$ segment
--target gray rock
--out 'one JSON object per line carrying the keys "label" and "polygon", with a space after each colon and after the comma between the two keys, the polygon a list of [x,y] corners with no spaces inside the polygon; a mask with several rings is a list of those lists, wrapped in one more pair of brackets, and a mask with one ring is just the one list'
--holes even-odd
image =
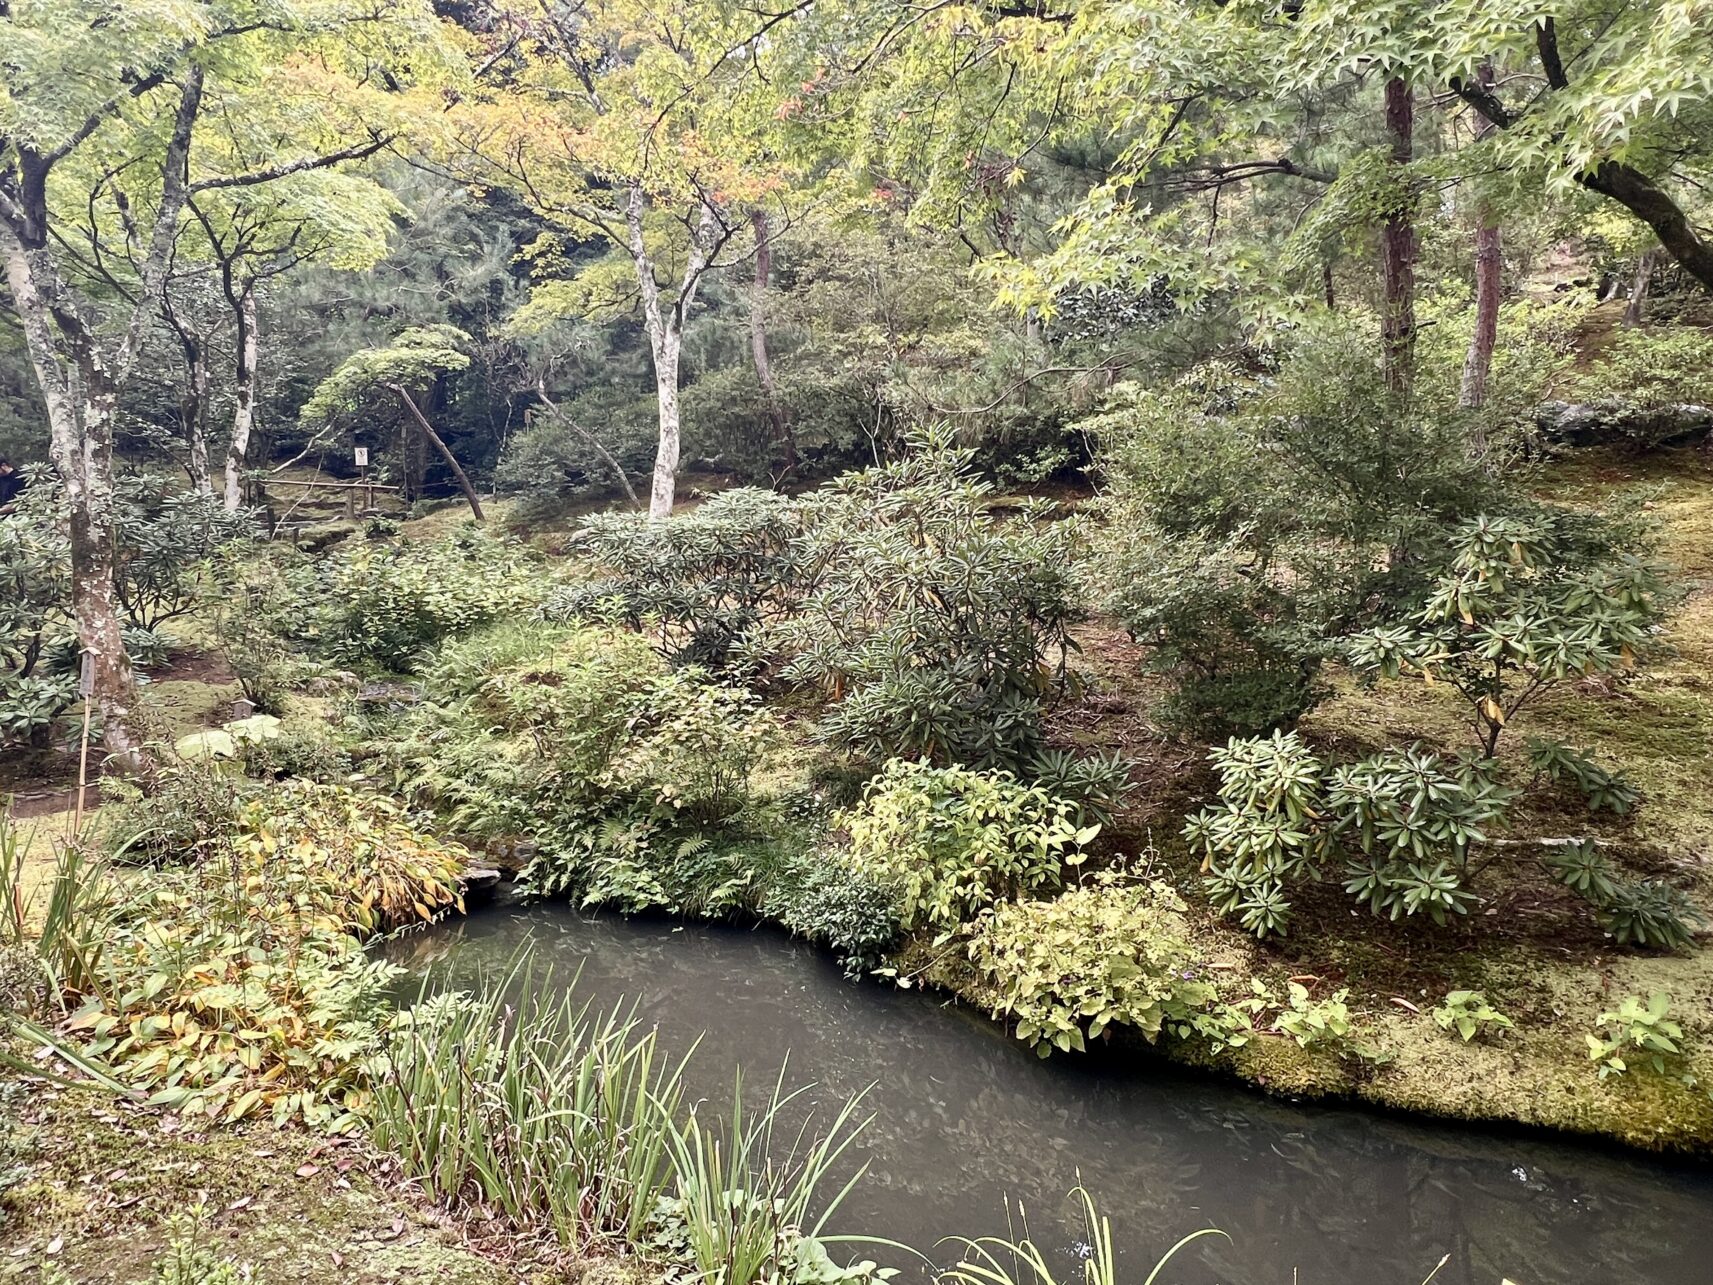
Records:
{"label": "gray rock", "polygon": [[1547,401],[1535,410],[1536,425],[1547,439],[1574,447],[1617,444],[1646,448],[1665,445],[1686,444],[1713,432],[1713,407],[1692,402],[1659,406],[1636,405],[1614,396],[1583,403]]}

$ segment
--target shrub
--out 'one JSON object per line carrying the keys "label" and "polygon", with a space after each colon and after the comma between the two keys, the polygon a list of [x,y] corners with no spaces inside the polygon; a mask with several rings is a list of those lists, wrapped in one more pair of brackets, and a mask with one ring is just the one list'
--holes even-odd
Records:
{"label": "shrub", "polygon": [[[240,812],[234,846],[248,901],[259,913],[306,917],[327,930],[366,935],[429,919],[450,908],[463,909],[459,879],[471,863],[469,852],[460,845],[441,842],[413,825],[405,812],[388,799],[305,781],[291,781],[247,803]],[[277,861],[277,853],[289,850],[291,861]]]}
{"label": "shrub", "polygon": [[1681,889],[1659,880],[1626,881],[1591,839],[1554,847],[1543,860],[1550,875],[1592,904],[1601,927],[1621,944],[1671,950],[1681,949],[1692,943],[1697,927],[1706,925],[1704,917]]}
{"label": "shrub", "polygon": [[[297,1117],[342,1129],[356,1123],[350,1112],[361,1102],[361,1061],[371,1053],[397,968],[368,958],[353,939],[255,905],[246,897],[243,876],[209,879],[202,871],[166,871],[144,883],[115,881],[103,866],[87,864],[72,848],[61,858],[39,946],[59,1004],[74,1010],[62,1029],[81,1039],[81,1053],[109,1067],[117,1082],[146,1092],[151,1104],[233,1120],[267,1109],[278,1122]],[[290,864],[292,848],[278,852],[277,862]]]}
{"label": "shrub", "polygon": [[1101,467],[1108,484],[1089,577],[1094,594],[1148,650],[1150,667],[1167,676],[1174,688],[1161,713],[1179,725],[1215,735],[1254,734],[1289,727],[1320,698],[1319,670],[1352,632],[1391,620],[1423,591],[1427,558],[1443,543],[1445,531],[1483,505],[1509,507],[1495,476],[1470,454],[1468,424],[1428,390],[1402,393],[1386,387],[1372,355],[1373,336],[1358,324],[1305,329],[1259,373],[1213,362],[1164,387],[1118,386],[1103,413],[1081,425],[1101,444]]}
{"label": "shrub", "polygon": [[76,699],[75,665],[66,673],[48,673],[55,646],[74,638],[70,608],[69,545],[61,532],[61,504],[58,489],[43,469],[26,470],[30,484],[15,501],[15,510],[0,522],[0,747],[43,743]]}
{"label": "shrub", "polygon": [[939,435],[920,440],[914,453],[894,463],[846,475],[800,501],[799,601],[759,633],[748,655],[784,681],[814,687],[834,703],[819,730],[827,742],[877,760],[898,757],[1016,768],[1038,748],[1042,705],[1070,684],[1065,662],[1075,610],[1071,563],[1074,527],[1048,521],[1048,508],[1031,503],[1007,522],[989,514],[990,488],[966,475],[970,457]]}
{"label": "shrub", "polygon": [[213,496],[175,490],[164,478],[149,476],[122,478],[116,488],[114,511],[115,593],[127,624],[152,632],[162,623],[195,610],[203,600],[202,574],[211,558],[226,545],[253,537],[257,531],[251,513],[226,511],[222,502]]}
{"label": "shrub", "polygon": [[933,767],[923,763],[895,759],[871,782],[860,804],[836,816],[835,824],[850,834],[850,862],[858,871],[895,892],[903,929],[924,925],[944,930],[954,930],[995,901],[1060,885],[1064,866],[1076,866],[1087,858],[1083,848],[1097,836],[1100,826],[1079,826],[1076,805],[1037,786],[1024,786],[1007,772]]}
{"label": "shrub", "polygon": [[109,780],[102,784],[107,804],[99,814],[103,846],[118,859],[156,864],[193,863],[228,853],[248,783],[220,771],[212,761],[184,761],[162,768],[144,789],[131,783]]}
{"label": "shrub", "polygon": [[796,532],[795,502],[769,491],[742,487],[720,493],[668,523],[652,522],[644,514],[616,512],[591,516],[580,534],[581,545],[604,571],[602,578],[561,588],[541,608],[545,619],[562,621],[621,618],[634,629],[655,628],[656,644],[669,659],[717,668],[726,664],[733,650],[764,621],[792,608],[798,591],[803,549],[792,540]]}
{"label": "shrub", "polygon": [[1606,810],[1620,816],[1627,815],[1640,801],[1640,794],[1618,774],[1603,767],[1584,752],[1543,738],[1535,737],[1528,741],[1528,761],[1536,774],[1555,783],[1568,783],[1581,793],[1592,811]]}
{"label": "shrub", "polygon": [[878,967],[900,933],[896,900],[891,890],[863,872],[824,852],[808,851],[792,864],[765,894],[764,910],[790,931],[830,948],[851,978]]}
{"label": "shrub", "polygon": [[354,768],[350,754],[327,736],[302,728],[286,728],[278,736],[266,738],[245,738],[238,746],[246,774],[265,780],[277,780],[295,777],[314,782],[333,783],[350,776]]}
{"label": "shrub", "polygon": [[1450,762],[1416,748],[1386,751],[1328,771],[1296,733],[1275,733],[1271,738],[1235,739],[1210,755],[1220,774],[1219,804],[1190,817],[1183,831],[1193,850],[1201,851],[1210,873],[1205,883],[1216,905],[1258,936],[1284,933],[1290,909],[1284,890],[1289,883],[1320,878],[1327,859],[1338,852],[1347,857],[1346,891],[1377,913],[1396,919],[1421,913],[1443,925],[1448,913],[1465,914],[1472,896],[1466,891],[1471,845],[1484,837],[1483,827],[1500,816],[1512,793],[1497,784],[1490,770],[1472,761]]}
{"label": "shrub", "polygon": [[998,1010],[1017,1019],[1017,1035],[1045,1058],[1055,1049],[1083,1051],[1087,1040],[1101,1038],[1113,1024],[1131,1027],[1153,1042],[1168,1025],[1186,1026],[1216,998],[1213,986],[1194,978],[1181,900],[1164,884],[1127,884],[1104,878],[1051,900],[999,904],[983,918],[969,945],[970,960],[1003,990]]}
{"label": "shrub", "polygon": [[299,647],[316,639],[314,622],[319,611],[319,592],[313,565],[289,545],[273,543],[260,553],[244,550],[217,560],[214,566],[215,593],[211,596],[210,610],[216,647],[234,672],[244,696],[264,713],[283,714],[285,693],[303,677],[309,664],[298,654]]}
{"label": "shrub", "polygon": [[538,889],[554,893],[604,887],[613,899],[629,904],[654,904],[682,843],[699,835],[735,833],[751,800],[753,780],[778,747],[779,724],[750,691],[713,683],[698,669],[669,670],[642,638],[619,631],[511,624],[445,646],[429,667],[427,688],[434,697],[414,714],[402,739],[385,747],[400,785],[451,811],[454,824],[490,837],[530,837],[540,846],[529,872]]}
{"label": "shrub", "polygon": [[1682,949],[1693,943],[1697,926],[1705,926],[1705,919],[1682,890],[1664,881],[1645,880],[1618,885],[1605,903],[1599,906],[1598,916],[1600,924],[1620,944],[1671,950]]}
{"label": "shrub", "polygon": [[1510,1018],[1491,1006],[1481,991],[1455,990],[1447,993],[1443,1003],[1431,1010],[1431,1015],[1439,1028],[1450,1031],[1454,1030],[1466,1044],[1480,1035],[1510,1029],[1514,1026]]}
{"label": "shrub", "polygon": [[531,567],[521,547],[471,527],[437,542],[393,547],[362,544],[343,549],[330,559],[323,570],[321,590],[325,599],[325,641],[339,659],[409,672],[431,645],[501,616],[533,606],[540,593],[540,573]]}
{"label": "shrub", "polygon": [[1663,584],[1659,568],[1647,561],[1647,543],[1636,531],[1567,514],[1544,513],[1518,518],[1479,516],[1459,528],[1452,538],[1450,563],[1408,622],[1372,630],[1354,640],[1350,654],[1356,666],[1387,678],[1419,675],[1424,682],[1447,681],[1466,700],[1482,752],[1492,757],[1502,730],[1539,694],[1572,678],[1632,668],[1663,614]]}
{"label": "shrub", "polygon": [[109,1064],[120,1081],[148,1092],[151,1103],[232,1120],[265,1110],[277,1121],[299,1118],[336,1128],[351,1128],[366,1096],[366,1068],[392,1007],[390,994],[401,969],[367,956],[357,938],[460,904],[456,882],[469,854],[415,832],[390,802],[300,783],[247,803],[224,843],[228,860],[128,884],[63,861],[48,908],[42,950],[62,1003],[77,1006],[65,1028],[82,1036],[84,1052]]}

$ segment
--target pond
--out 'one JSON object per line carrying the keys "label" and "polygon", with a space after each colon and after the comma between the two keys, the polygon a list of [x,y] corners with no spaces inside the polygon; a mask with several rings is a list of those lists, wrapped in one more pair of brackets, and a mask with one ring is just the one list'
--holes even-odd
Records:
{"label": "pond", "polygon": [[[1705,1285],[1713,1276],[1713,1170],[1533,1135],[1403,1120],[1363,1110],[1297,1105],[1162,1066],[1098,1055],[1041,1060],[982,1015],[932,994],[846,981],[825,955],[775,931],[582,916],[560,905],[499,907],[401,941],[402,960],[459,984],[504,968],[532,942],[536,985],[570,985],[601,1006],[631,1000],[674,1052],[701,1038],[692,1066],[692,1091],[727,1101],[735,1069],[768,1088],[786,1058],[786,1076],[828,1107],[873,1083],[865,1104],[875,1117],[859,1141],[870,1167],[830,1230],[884,1236],[948,1261],[957,1254],[941,1237],[1004,1234],[1021,1201],[1036,1240],[1059,1255],[1060,1279],[1075,1279],[1082,1218],[1068,1196],[1080,1179],[1112,1220],[1127,1279],[1141,1285],[1157,1256],[1187,1232],[1213,1225],[1231,1239],[1205,1238],[1175,1259],[1162,1285],[1421,1285],[1446,1254],[1434,1284]],[[896,1250],[873,1256],[904,1266]]]}

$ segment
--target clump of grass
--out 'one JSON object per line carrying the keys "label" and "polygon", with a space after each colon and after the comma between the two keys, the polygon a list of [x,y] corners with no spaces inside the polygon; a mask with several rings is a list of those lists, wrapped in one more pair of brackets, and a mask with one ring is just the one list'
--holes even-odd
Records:
{"label": "clump of grass", "polygon": [[[795,1277],[798,1265],[828,1258],[817,1233],[856,1180],[829,1196],[830,1178],[860,1128],[856,1100],[847,1101],[823,1132],[783,1124],[799,1094],[779,1083],[758,1113],[747,1113],[736,1090],[729,1119],[716,1129],[684,1104],[685,1058],[669,1059],[632,1011],[595,1012],[568,993],[556,999],[541,998],[523,971],[473,994],[445,994],[420,1000],[394,1038],[374,1083],[370,1122],[375,1142],[395,1152],[432,1195],[452,1205],[495,1210],[522,1228],[546,1228],[571,1251],[637,1245],[693,1271],[709,1285],[741,1285]],[[836,1271],[841,1281],[883,1272],[868,1263]]]}
{"label": "clump of grass", "polygon": [[[861,1094],[846,1101],[823,1132],[812,1132],[810,1120],[798,1127],[782,1154],[779,1130],[785,1112],[805,1090],[786,1091],[782,1072],[760,1113],[745,1113],[741,1075],[734,1082],[731,1115],[723,1132],[705,1125],[694,1112],[669,1135],[677,1193],[664,1208],[668,1225],[681,1228],[681,1243],[701,1280],[728,1284],[775,1279],[782,1263],[807,1267],[811,1259],[825,1255],[820,1238],[824,1225],[867,1168],[860,1166],[839,1191],[823,1203],[820,1194],[866,1121],[857,1118]],[[878,1272],[874,1263],[859,1264],[859,1274]]]}
{"label": "clump of grass", "polygon": [[672,1180],[667,1146],[682,1091],[683,1064],[662,1060],[654,1033],[621,1011],[594,1015],[568,994],[555,1001],[530,996],[515,1008],[500,985],[476,996],[442,995],[418,1003],[393,1041],[374,1089],[371,1125],[376,1142],[393,1150],[433,1195],[448,1202],[490,1205],[521,1226],[547,1226],[572,1250],[605,1238],[638,1241]]}

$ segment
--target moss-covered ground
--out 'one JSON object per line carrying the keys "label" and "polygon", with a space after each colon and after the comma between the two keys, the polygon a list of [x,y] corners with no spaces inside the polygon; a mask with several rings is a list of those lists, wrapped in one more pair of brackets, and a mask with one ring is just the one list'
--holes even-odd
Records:
{"label": "moss-covered ground", "polygon": [[[1124,750],[1138,761],[1139,790],[1122,818],[1115,849],[1145,856],[1198,910],[1196,948],[1238,994],[1253,975],[1281,991],[1287,978],[1302,979],[1319,996],[1347,987],[1365,1039],[1385,1056],[1380,1065],[1300,1049],[1288,1038],[1262,1037],[1218,1061],[1248,1081],[1294,1095],[1345,1095],[1400,1109],[1473,1120],[1505,1120],[1612,1137],[1637,1146],[1713,1151],[1713,942],[1704,930],[1685,952],[1669,954],[1621,948],[1600,932],[1586,906],[1549,879],[1520,844],[1478,881],[1479,907],[1448,926],[1374,919],[1331,885],[1296,896],[1297,919],[1286,938],[1262,945],[1206,910],[1195,862],[1177,836],[1183,817],[1213,793],[1205,747],[1163,735],[1146,717],[1153,697],[1136,649],[1108,623],[1087,625],[1077,663],[1091,683],[1090,696],[1056,715],[1056,736],[1067,744]],[[1634,674],[1569,683],[1544,697],[1500,745],[1511,780],[1527,780],[1522,751],[1530,734],[1546,735],[1590,752],[1642,790],[1645,802],[1629,817],[1592,819],[1576,799],[1553,789],[1535,791],[1515,809],[1504,839],[1597,835],[1632,875],[1670,878],[1713,913],[1713,463],[1696,450],[1637,455],[1585,452],[1543,470],[1540,490],[1559,502],[1591,507],[1641,506],[1661,527],[1662,549],[1684,594],[1653,655]],[[1332,697],[1305,720],[1301,731],[1330,758],[1413,741],[1443,751],[1471,744],[1463,709],[1449,689],[1401,682],[1368,687],[1335,672]],[[1623,997],[1664,991],[1688,1038],[1687,1068],[1701,1088],[1639,1070],[1602,1080],[1588,1057],[1587,1035]],[[1513,1032],[1464,1044],[1426,1015],[1451,989],[1478,989],[1517,1025]],[[943,980],[980,1001],[972,979],[941,969]]]}
{"label": "moss-covered ground", "polygon": [[214,1127],[121,1102],[97,1091],[62,1089],[12,1075],[0,1084],[0,1278],[47,1279],[55,1271],[79,1282],[143,1282],[173,1237],[175,1221],[202,1207],[196,1242],[211,1253],[254,1268],[256,1280],[268,1282],[437,1282],[443,1285],[496,1285],[509,1280],[631,1282],[636,1276],[621,1259],[574,1259],[548,1244],[485,1228],[480,1219],[456,1220],[433,1208],[390,1164],[357,1139],[342,1140],[261,1124]]}

